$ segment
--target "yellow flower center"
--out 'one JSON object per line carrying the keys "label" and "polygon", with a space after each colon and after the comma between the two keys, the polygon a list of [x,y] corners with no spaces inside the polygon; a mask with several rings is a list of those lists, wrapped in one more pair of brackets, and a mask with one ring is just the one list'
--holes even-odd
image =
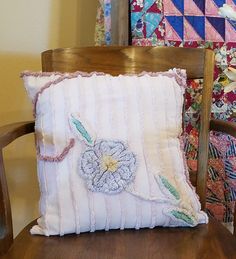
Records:
{"label": "yellow flower center", "polygon": [[115,172],[117,169],[118,165],[118,161],[113,158],[112,156],[108,155],[104,155],[102,158],[102,167],[104,170],[108,170],[112,172]]}

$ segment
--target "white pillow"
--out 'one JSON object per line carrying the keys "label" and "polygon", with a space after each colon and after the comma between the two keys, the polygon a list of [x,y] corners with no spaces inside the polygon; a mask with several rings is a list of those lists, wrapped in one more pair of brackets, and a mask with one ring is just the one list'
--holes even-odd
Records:
{"label": "white pillow", "polygon": [[31,229],[31,234],[54,235],[60,235],[99,230],[154,227],[159,226],[195,226],[200,223],[207,223],[208,219],[205,213],[200,210],[200,204],[194,189],[189,182],[183,150],[181,144],[181,137],[183,94],[186,81],[185,70],[174,69],[169,71],[160,73],[143,73],[139,75],[126,75],[112,76],[108,74],[98,73],[37,73],[24,72],[22,75],[27,91],[35,106],[35,122],[38,156],[38,175],[41,191],[40,208],[41,216],[38,220],[38,224]]}

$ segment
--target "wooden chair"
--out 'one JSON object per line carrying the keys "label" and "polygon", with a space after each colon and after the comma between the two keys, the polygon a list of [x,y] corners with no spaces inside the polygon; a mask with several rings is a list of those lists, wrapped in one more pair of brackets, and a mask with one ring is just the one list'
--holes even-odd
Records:
{"label": "wooden chair", "polygon": [[[13,240],[11,211],[3,163],[2,150],[0,156],[0,249],[1,253],[7,252],[3,258],[38,258],[43,259],[50,258],[130,258],[202,258],[236,258],[236,238],[228,230],[211,217],[208,225],[200,225],[194,228],[165,228],[157,227],[153,229],[129,230],[98,231],[94,233],[85,233],[78,235],[67,235],[62,237],[54,236],[49,237],[41,236],[32,236],[29,232],[30,227],[36,222],[31,223],[23,229],[17,237]],[[143,71],[164,71],[174,67],[187,69],[188,78],[204,78],[204,84],[201,114],[201,123],[199,145],[198,174],[197,178],[191,177],[197,189],[203,209],[205,208],[206,182],[208,146],[208,134],[210,129],[225,132],[236,137],[236,124],[214,120],[210,120],[211,97],[213,81],[213,71],[214,55],[212,51],[203,49],[194,49],[159,47],[88,47],[80,48],[50,50],[42,53],[42,63],[43,71],[62,71],[72,72],[77,70],[84,71],[101,71],[115,75],[127,73],[139,73]],[[0,148],[2,149],[16,138],[34,131],[34,122],[23,122],[9,125],[0,128]]]}

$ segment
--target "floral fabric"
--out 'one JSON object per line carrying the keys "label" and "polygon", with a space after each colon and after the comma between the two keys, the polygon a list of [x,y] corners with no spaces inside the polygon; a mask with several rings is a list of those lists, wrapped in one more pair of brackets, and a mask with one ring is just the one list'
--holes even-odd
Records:
{"label": "floral fabric", "polygon": [[[215,61],[214,86],[213,93],[212,116],[214,118],[232,121],[236,121],[236,103],[235,70],[233,70],[235,76],[229,76],[230,69],[236,66],[236,29],[235,22],[229,19],[222,18],[218,13],[219,8],[224,4],[229,4],[235,11],[236,7],[236,1],[228,1],[207,0],[203,1],[195,0],[186,1],[148,0],[131,0],[132,33],[133,45],[150,46],[161,45],[183,47],[201,47],[213,49],[216,55]],[[208,179],[207,184],[207,210],[209,214],[214,216],[219,220],[226,222],[232,221],[233,217],[233,206],[236,195],[236,140],[229,136],[218,133],[211,133],[210,137]],[[185,148],[188,166],[192,171],[197,171],[197,152],[199,120],[199,112],[201,101],[200,93],[202,88],[202,80],[193,80],[188,82],[188,87],[186,93],[185,122],[185,131],[186,139]]]}
{"label": "floral fabric", "polygon": [[99,6],[97,12],[96,22],[95,33],[95,45],[110,45],[111,43],[111,1],[109,0],[99,0]]}
{"label": "floral fabric", "polygon": [[104,18],[104,14],[103,7],[100,1],[99,4],[97,11],[96,23],[95,30],[95,45],[105,45],[105,35]]}

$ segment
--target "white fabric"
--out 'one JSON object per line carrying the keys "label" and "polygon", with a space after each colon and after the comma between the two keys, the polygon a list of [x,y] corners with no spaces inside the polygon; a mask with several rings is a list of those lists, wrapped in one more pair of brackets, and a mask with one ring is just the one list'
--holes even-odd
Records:
{"label": "white fabric", "polygon": [[[28,73],[22,76],[29,95],[33,101],[39,91],[36,107],[36,132],[38,147],[41,156],[38,160],[38,175],[41,191],[40,208],[41,216],[37,225],[31,229],[31,234],[54,235],[63,235],[69,233],[79,233],[88,231],[131,228],[138,228],[161,226],[188,226],[186,222],[173,215],[173,210],[182,211],[194,218],[193,226],[200,223],[207,223],[208,219],[205,213],[200,210],[200,204],[193,188],[189,185],[179,137],[181,133],[183,96],[184,88],[177,83],[175,77],[169,77],[164,75],[152,76],[147,74],[140,76],[123,76],[113,77],[109,75],[96,75],[86,76],[78,75],[67,79],[64,75],[42,74],[32,74]],[[71,114],[78,114],[88,127],[92,135],[97,139],[120,140],[127,144],[130,150],[137,156],[137,169],[134,181],[123,191],[117,194],[107,194],[89,191],[84,180],[79,174],[79,159],[84,150],[84,143],[76,137],[71,129],[69,121]],[[54,157],[60,154],[68,145],[71,139],[75,139],[75,143],[61,161],[51,162],[41,157]],[[160,176],[164,177],[178,192],[181,199],[177,200],[170,191],[163,185]],[[45,84],[61,77],[60,81],[45,88]]]}

